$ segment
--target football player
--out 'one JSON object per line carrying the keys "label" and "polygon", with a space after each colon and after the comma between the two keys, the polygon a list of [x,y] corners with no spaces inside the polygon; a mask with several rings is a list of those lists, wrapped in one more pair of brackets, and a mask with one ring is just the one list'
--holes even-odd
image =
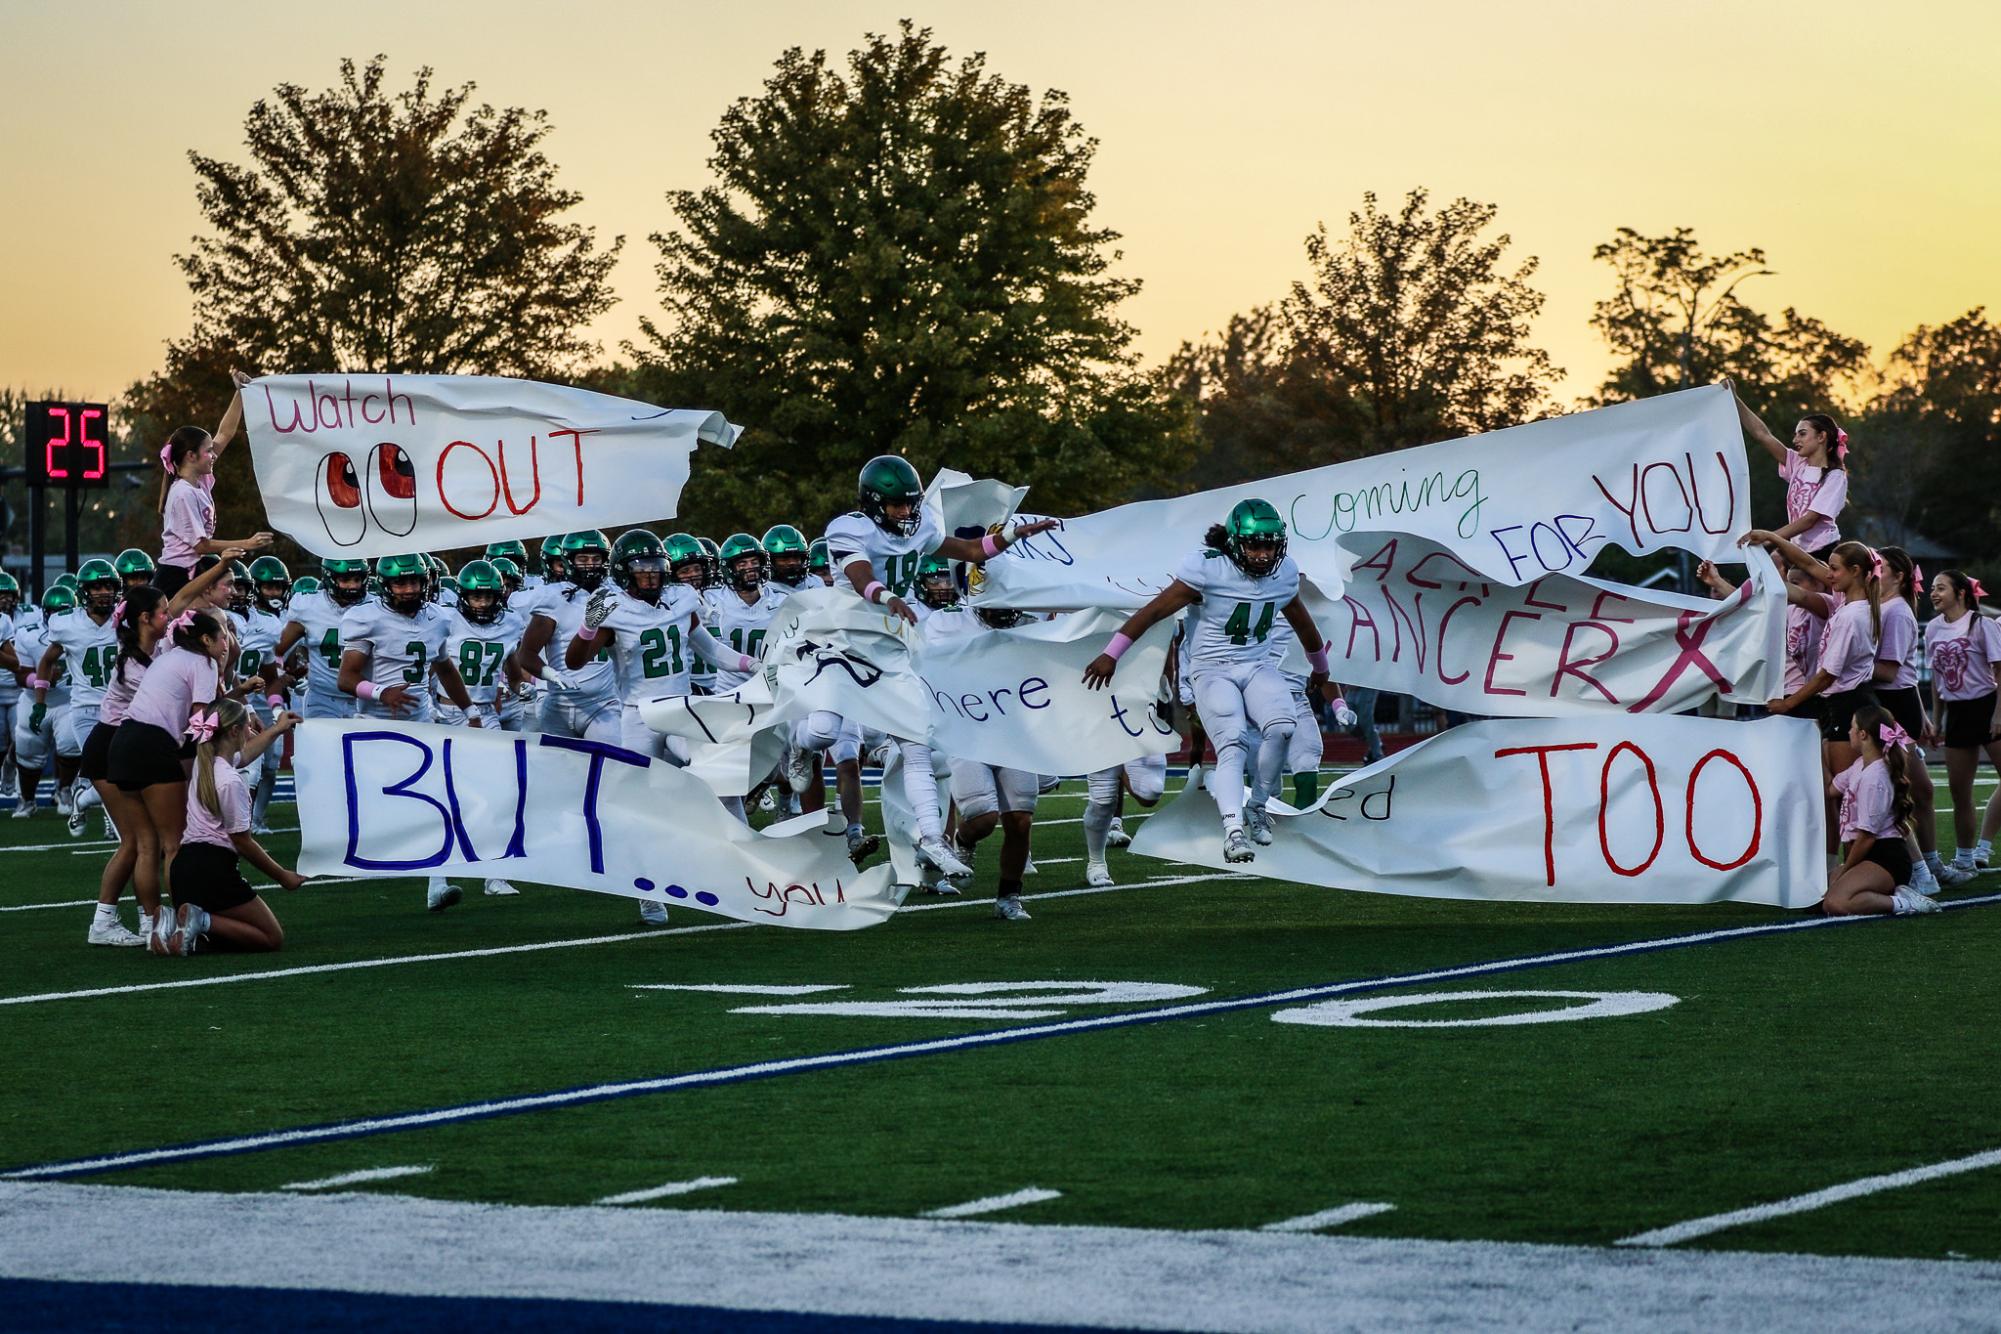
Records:
{"label": "football player", "polygon": [[304,719],[351,718],[356,714],[356,698],[338,686],[342,659],[341,625],[344,617],[367,601],[368,563],[358,559],[329,558],[321,564],[321,585],[311,592],[297,586],[285,609],[288,619],[272,652],[277,662],[289,662],[295,648],[303,647],[306,657],[306,684],[301,712]]}
{"label": "football player", "polygon": [[[254,558],[248,569],[254,595],[248,612],[232,615],[232,628],[238,642],[237,680],[254,682],[244,701],[263,728],[285,711],[284,693],[292,683],[276,650],[288,622],[287,608],[293,585],[287,566],[276,557],[267,555]],[[268,812],[282,761],[282,745],[262,748],[240,771],[252,795],[251,834],[269,835]]]}
{"label": "football player", "polygon": [[117,555],[113,562],[122,586],[121,593],[137,587],[149,586],[153,583],[157,567],[150,554],[135,548],[128,548]]}
{"label": "football player", "polygon": [[[713,585],[712,565],[706,540],[686,533],[673,533],[663,543],[670,581],[689,587],[703,597]],[[713,668],[706,662],[691,663],[690,679],[693,694],[706,695],[713,693],[716,678]]]}
{"label": "football player", "polygon": [[566,574],[536,591],[527,610],[528,622],[516,651],[518,664],[525,673],[549,683],[535,721],[529,730],[617,744],[621,734],[621,706],[611,654],[607,647],[579,668],[567,673],[545,660],[553,643],[559,660],[581,629],[588,600],[604,583],[611,546],[601,531],[586,530],[561,537],[554,565],[545,553],[545,566]]}
{"label": "football player", "polygon": [[[18,778],[13,760],[13,732],[22,693],[21,679],[11,670],[0,670],[0,730],[0,775],[0,797],[18,796]],[[0,570],[0,650],[13,639],[15,618],[20,608],[20,585],[13,575]]]}
{"label": "football player", "polygon": [[809,546],[800,530],[790,524],[777,524],[767,529],[759,543],[768,560],[769,581],[789,590],[804,586],[810,572],[808,568]]}
{"label": "football player", "polygon": [[[20,796],[13,815],[17,820],[34,815],[42,769],[55,749],[59,729],[68,708],[70,685],[59,669],[52,682],[36,674],[35,667],[42,662],[50,646],[47,634],[51,619],[75,611],[78,596],[59,580],[43,594],[38,612],[23,615],[15,621],[13,638],[0,662],[16,674],[28,692],[17,711],[13,741]],[[67,817],[71,808],[62,762],[59,758],[55,797],[58,810]]]}
{"label": "football player", "polygon": [[[102,804],[93,786],[78,782],[77,772],[85,740],[95,726],[119,647],[112,614],[121,598],[122,584],[112,563],[101,559],[86,560],[77,573],[80,601],[75,609],[50,617],[45,634],[46,646],[33,675],[44,683],[64,674],[70,683],[68,704],[55,735],[59,808],[64,808],[71,837],[81,837],[86,824],[85,807]],[[35,694],[38,701],[47,694],[45,686]],[[61,800],[66,788],[68,801]]]}
{"label": "football player", "polygon": [[[458,573],[459,604],[448,616],[445,656],[457,669],[482,727],[521,732],[527,700],[533,697],[526,676],[518,667],[514,650],[526,625],[521,613],[510,608],[500,573],[493,562],[483,559],[468,562]],[[486,896],[512,896],[519,892],[505,879],[487,879],[483,885]],[[456,709],[440,708],[438,721],[451,725],[470,721]]]}

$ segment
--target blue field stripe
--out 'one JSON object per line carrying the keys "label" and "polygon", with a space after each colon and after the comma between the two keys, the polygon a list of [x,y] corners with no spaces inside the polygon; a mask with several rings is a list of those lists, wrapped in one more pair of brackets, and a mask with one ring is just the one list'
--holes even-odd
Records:
{"label": "blue field stripe", "polygon": [[0,1305],[7,1330],[144,1330],[178,1334],[209,1334],[218,1329],[285,1329],[289,1334],[356,1329],[430,1331],[451,1334],[473,1328],[491,1333],[558,1328],[578,1334],[656,1328],[695,1334],[734,1334],[749,1327],[781,1334],[826,1334],[867,1329],[920,1334],[991,1334],[1033,1330],[1039,1333],[1083,1327],[952,1321],[545,1298],[407,1296],[325,1290],[0,1279]]}
{"label": "blue field stripe", "polygon": [[[709,1088],[779,1077],[812,1070],[847,1068],[946,1052],[1247,1011],[1450,980],[1501,975],[1549,967],[1650,954],[1721,941],[1756,938],[1802,931],[1910,921],[1894,917],[1811,917],[1468,964],[1207,1001],[1190,1001],[1131,1011],[604,1084],[582,1086],[455,1105],[26,1166],[0,1172],[0,1179],[52,1180],[380,1135],[695,1088]],[[1948,911],[2001,903],[2001,893],[1941,904]]]}

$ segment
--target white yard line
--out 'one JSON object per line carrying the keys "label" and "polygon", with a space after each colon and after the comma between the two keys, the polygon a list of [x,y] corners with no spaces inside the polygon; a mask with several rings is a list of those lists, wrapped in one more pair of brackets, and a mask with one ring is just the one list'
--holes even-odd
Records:
{"label": "white yard line", "polygon": [[734,1177],[702,1177],[687,1181],[672,1182],[656,1187],[607,1196],[596,1201],[600,1206],[618,1206],[642,1203],[658,1199],[682,1195],[697,1191],[733,1185],[739,1180]]}
{"label": "white yard line", "polygon": [[1357,1202],[1264,1225],[1261,1230],[1265,1232],[1295,1233],[1312,1232],[1339,1227],[1348,1223],[1394,1210],[1396,1206],[1386,1203]]}
{"label": "white yard line", "polygon": [[337,1189],[353,1185],[425,1175],[434,1171],[434,1165],[406,1165],[359,1170],[324,1178],[286,1184],[279,1188],[286,1191],[305,1192]]}
{"label": "white yard line", "polygon": [[848,984],[757,985],[753,984],[628,984],[630,989],[765,996],[796,996],[845,989]]}
{"label": "white yard line", "polygon": [[1632,1247],[1657,1247],[1670,1246],[1728,1229],[1818,1209],[1852,1199],[2001,1165],[2001,1150],[1990,1151],[1894,1173],[1870,1177],[1764,1205],[1699,1218],[1622,1239],[1615,1244]]}
{"label": "white yard line", "polygon": [[90,899],[88,900],[69,900],[0,907],[0,912],[15,912],[46,909],[67,908],[94,905],[98,900]]}
{"label": "white yard line", "polygon": [[982,1198],[961,1204],[926,1212],[921,1217],[928,1219],[961,1219],[993,1213],[1060,1198],[1063,1192],[1043,1188],[1029,1187],[1006,1194]]}

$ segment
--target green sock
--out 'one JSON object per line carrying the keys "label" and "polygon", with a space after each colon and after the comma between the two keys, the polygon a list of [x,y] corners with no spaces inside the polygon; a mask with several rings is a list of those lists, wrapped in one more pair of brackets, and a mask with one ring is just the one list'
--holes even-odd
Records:
{"label": "green sock", "polygon": [[1317,772],[1303,772],[1293,775],[1294,806],[1300,810],[1311,806],[1317,798]]}

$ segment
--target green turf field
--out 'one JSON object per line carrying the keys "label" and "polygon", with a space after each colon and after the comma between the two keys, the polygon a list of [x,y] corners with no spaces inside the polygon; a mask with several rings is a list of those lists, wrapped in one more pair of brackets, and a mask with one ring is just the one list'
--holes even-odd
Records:
{"label": "green turf field", "polygon": [[[661,1201],[676,1207],[911,1216],[1033,1187],[1061,1194],[999,1214],[1010,1221],[1252,1229],[1357,1202],[1395,1206],[1343,1225],[1353,1235],[1608,1244],[1677,1223],[2000,1148],[2001,903],[1894,921],[1823,923],[1750,907],[1566,908],[1418,900],[1313,889],[1112,854],[1118,890],[1068,893],[1082,886],[1081,783],[1043,802],[1027,924],[990,919],[995,839],[966,903],[921,898],[880,929],[836,935],[742,926],[677,908],[667,931],[641,928],[632,901],[530,886],[514,899],[481,898],[432,916],[418,881],[333,882],[271,899],[289,934],[282,955],[164,960],[82,944],[104,845],[70,842],[55,817],[0,822],[0,1021],[11,1075],[0,1094],[4,1170],[573,1090],[596,1091],[525,1111],[108,1168],[73,1180],[240,1192],[389,1167],[429,1168],[373,1188],[460,1200],[581,1205],[674,1182],[735,1179]],[[2001,1166],[1708,1233],[1687,1246],[2001,1260]],[[1434,1022],[1566,1007],[1578,1001],[1482,999],[1503,989],[1666,994],[1676,1003],[1642,1013],[1503,1027],[1326,1027],[1273,1020],[1326,997],[1203,1009],[1209,1003],[1454,969],[1346,999],[1451,991],[1466,1001],[1368,1016]],[[740,1012],[750,1007],[919,1001],[1003,1002],[1004,1016]],[[1019,1014],[1035,993],[909,995],[907,987],[1064,982],[1037,1018]],[[1469,967],[1646,941],[1674,946],[1484,972]],[[719,1070],[736,1073],[617,1097],[607,1085]],[[661,985],[836,987],[789,996],[646,988]],[[1159,983],[1149,998],[1101,1001],[1085,983]],[[1022,1039],[899,1051],[912,1043],[1027,1029]],[[1078,1019],[1164,1010],[1153,1022],[1077,1028]],[[1997,874],[1944,897],[1949,903],[2001,892]],[[843,1064],[784,1065],[835,1052],[873,1052]],[[289,860],[295,835],[270,841]]]}

